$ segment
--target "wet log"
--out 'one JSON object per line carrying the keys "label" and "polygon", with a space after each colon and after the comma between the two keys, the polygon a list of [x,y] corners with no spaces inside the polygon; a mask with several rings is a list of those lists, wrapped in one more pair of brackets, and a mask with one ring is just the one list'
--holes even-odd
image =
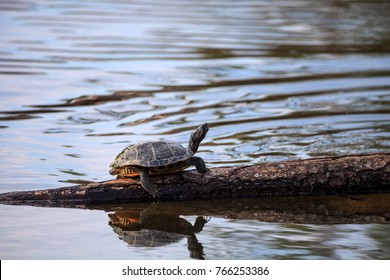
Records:
{"label": "wet log", "polygon": [[[305,195],[341,195],[379,193],[390,192],[390,153],[376,153],[372,154],[309,159],[260,164],[248,166],[239,166],[211,168],[206,174],[200,174],[193,170],[156,177],[152,177],[159,189],[160,195],[159,201],[209,200],[213,199]],[[13,204],[28,204],[34,201],[49,204],[86,204],[127,202],[127,203],[152,201],[153,199],[141,186],[138,180],[132,179],[116,179],[109,181],[42,190],[14,192],[0,194],[0,203]]]}

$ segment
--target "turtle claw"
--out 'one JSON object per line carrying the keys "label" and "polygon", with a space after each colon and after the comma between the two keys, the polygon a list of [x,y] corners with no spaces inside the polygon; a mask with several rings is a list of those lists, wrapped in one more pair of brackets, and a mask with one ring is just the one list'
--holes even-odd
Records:
{"label": "turtle claw", "polygon": [[152,197],[153,195],[153,198],[157,198],[157,199],[161,198],[159,191],[156,187],[151,188],[149,185],[147,189],[144,185],[143,187]]}
{"label": "turtle claw", "polygon": [[155,184],[151,181],[150,177],[146,168],[142,167],[138,167],[138,169],[140,173],[140,181],[142,186],[149,194],[153,196],[153,198],[160,198],[159,191]]}
{"label": "turtle claw", "polygon": [[160,199],[161,197],[156,187],[153,191],[149,192],[153,197],[154,198]]}

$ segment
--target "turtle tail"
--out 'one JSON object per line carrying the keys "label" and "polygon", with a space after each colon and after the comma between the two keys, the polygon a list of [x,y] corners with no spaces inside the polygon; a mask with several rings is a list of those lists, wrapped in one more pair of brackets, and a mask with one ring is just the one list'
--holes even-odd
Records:
{"label": "turtle tail", "polygon": [[194,153],[196,153],[201,142],[205,137],[209,129],[207,123],[204,123],[204,124],[198,127],[191,135],[189,142],[189,150],[190,150]]}

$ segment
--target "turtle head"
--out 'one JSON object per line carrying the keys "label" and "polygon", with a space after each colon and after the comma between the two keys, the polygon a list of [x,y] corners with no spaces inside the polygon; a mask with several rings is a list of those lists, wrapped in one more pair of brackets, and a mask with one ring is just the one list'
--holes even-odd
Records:
{"label": "turtle head", "polygon": [[112,175],[116,175],[117,173],[117,168],[115,162],[116,161],[112,162],[110,165],[110,168],[109,173]]}
{"label": "turtle head", "polygon": [[204,124],[198,127],[191,135],[189,142],[189,150],[190,150],[194,153],[196,153],[201,142],[205,137],[209,129],[207,123],[204,123]]}

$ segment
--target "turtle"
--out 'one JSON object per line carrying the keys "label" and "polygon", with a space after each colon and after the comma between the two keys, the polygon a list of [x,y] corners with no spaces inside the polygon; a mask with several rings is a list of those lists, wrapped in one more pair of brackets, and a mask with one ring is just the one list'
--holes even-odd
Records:
{"label": "turtle", "polygon": [[209,129],[207,123],[204,123],[195,130],[190,136],[188,148],[183,147],[182,145],[176,142],[163,140],[146,142],[129,145],[120,153],[111,164],[109,174],[115,175],[119,178],[135,177],[139,176],[142,187],[150,194],[154,197],[159,197],[159,193],[155,185],[152,181],[149,175],[153,175],[173,173],[181,171],[190,166],[194,165],[199,173],[204,173],[208,171],[202,158],[194,156],[201,142],[205,137]]}

